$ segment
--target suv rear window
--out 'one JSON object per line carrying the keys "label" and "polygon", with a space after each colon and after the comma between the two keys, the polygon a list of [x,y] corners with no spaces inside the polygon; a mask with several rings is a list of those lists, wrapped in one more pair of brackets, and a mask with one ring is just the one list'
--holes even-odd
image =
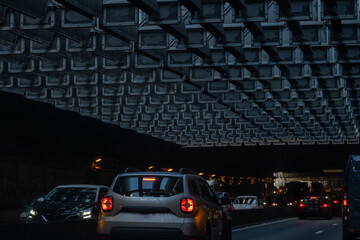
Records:
{"label": "suv rear window", "polygon": [[115,183],[113,191],[119,194],[124,196],[135,197],[143,197],[147,196],[160,197],[167,197],[183,193],[183,182],[182,178],[178,177],[168,176],[124,176],[118,178],[117,182]]}
{"label": "suv rear window", "polygon": [[320,197],[312,196],[310,197],[305,197],[304,201],[306,204],[319,205],[327,202],[325,198],[324,197]]}

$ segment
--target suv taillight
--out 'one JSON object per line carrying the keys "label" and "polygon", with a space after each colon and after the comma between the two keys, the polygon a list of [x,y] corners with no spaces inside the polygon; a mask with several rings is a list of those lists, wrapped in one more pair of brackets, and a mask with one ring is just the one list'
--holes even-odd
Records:
{"label": "suv taillight", "polygon": [[328,204],[325,203],[325,204],[320,205],[320,207],[324,208],[328,208]]}
{"label": "suv taillight", "polygon": [[299,206],[301,208],[306,208],[308,206],[306,204],[302,203],[300,203]]}
{"label": "suv taillight", "polygon": [[111,197],[105,197],[102,199],[101,208],[104,211],[111,211],[113,207],[113,198]]}
{"label": "suv taillight", "polygon": [[190,198],[185,198],[181,200],[180,207],[182,212],[187,213],[192,213],[194,210],[194,201]]}

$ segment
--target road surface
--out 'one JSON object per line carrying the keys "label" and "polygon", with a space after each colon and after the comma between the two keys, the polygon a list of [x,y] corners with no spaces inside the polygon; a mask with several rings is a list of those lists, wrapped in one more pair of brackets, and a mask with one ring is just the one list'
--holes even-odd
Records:
{"label": "road surface", "polygon": [[233,240],[241,240],[245,239],[254,240],[274,240],[272,239],[281,240],[342,240],[341,218],[335,218],[331,220],[317,219],[312,219],[300,220],[297,218],[290,218],[276,221],[243,227],[233,229]]}

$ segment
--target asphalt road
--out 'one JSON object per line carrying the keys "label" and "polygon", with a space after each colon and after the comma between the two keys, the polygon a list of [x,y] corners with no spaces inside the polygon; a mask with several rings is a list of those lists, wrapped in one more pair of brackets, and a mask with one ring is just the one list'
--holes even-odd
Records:
{"label": "asphalt road", "polygon": [[233,240],[241,240],[245,239],[254,240],[274,240],[272,239],[281,240],[342,240],[341,218],[335,218],[331,220],[317,219],[312,219],[300,220],[297,218],[290,218],[271,222],[265,223],[238,228],[233,229]]}

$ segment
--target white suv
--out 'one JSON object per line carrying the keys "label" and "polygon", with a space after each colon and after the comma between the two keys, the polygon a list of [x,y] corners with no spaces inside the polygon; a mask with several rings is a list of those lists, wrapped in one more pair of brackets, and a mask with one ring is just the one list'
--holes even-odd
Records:
{"label": "white suv", "polygon": [[193,240],[231,240],[231,217],[229,213],[223,206],[230,203],[230,199],[225,198],[218,200],[214,192],[203,178],[197,175],[185,173],[187,170],[181,169],[179,173],[157,172],[134,172],[121,174],[117,175],[112,184],[107,195],[103,198],[101,206],[101,211],[98,222],[98,233],[100,239],[136,239]]}

